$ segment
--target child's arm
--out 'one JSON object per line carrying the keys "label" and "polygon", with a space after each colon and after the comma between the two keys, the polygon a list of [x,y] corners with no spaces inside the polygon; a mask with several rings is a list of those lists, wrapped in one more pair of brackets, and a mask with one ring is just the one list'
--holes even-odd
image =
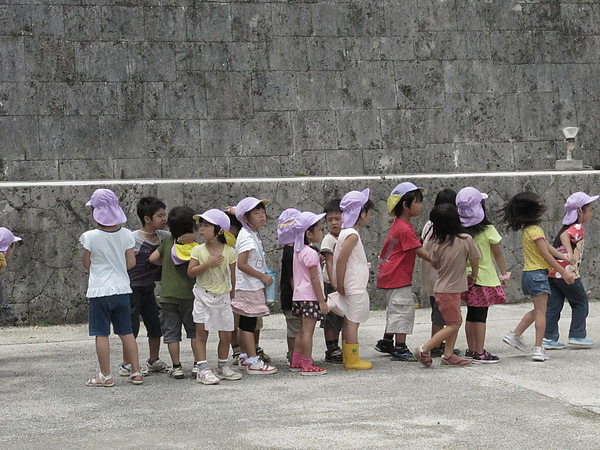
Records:
{"label": "child's arm", "polygon": [[136,258],[134,248],[129,248],[131,249],[127,249],[125,253],[126,259],[127,270],[130,270],[136,266]]}
{"label": "child's arm", "polygon": [[177,239],[177,243],[182,244],[188,244],[192,243],[196,241],[196,235],[193,233],[187,233],[182,235]]}
{"label": "child's arm", "polygon": [[345,295],[345,291],[344,284],[346,272],[347,263],[350,255],[358,242],[358,237],[356,234],[352,234],[347,237],[341,250],[338,256],[336,268],[337,292],[341,295]]}
{"label": "child's arm", "polygon": [[262,281],[265,286],[269,286],[274,282],[271,276],[265,273],[260,272],[253,268],[247,263],[250,251],[246,251],[238,254],[237,266],[239,270],[246,274],[250,276],[258,279]]}
{"label": "child's arm", "polygon": [[82,262],[83,266],[86,271],[89,271],[90,266],[91,262],[91,253],[88,249],[82,248]]}
{"label": "child's arm", "polygon": [[539,251],[545,261],[554,269],[561,274],[562,278],[568,284],[573,284],[575,280],[574,275],[569,272],[556,261],[555,257],[552,253],[552,249],[559,255],[558,258],[563,259],[565,258],[565,255],[557,251],[554,247],[550,246],[546,240],[542,238],[535,241]]}
{"label": "child's arm", "polygon": [[479,257],[474,257],[470,258],[471,267],[472,271],[471,272],[468,276],[468,286],[471,287],[474,285],[478,277],[479,265],[478,260],[479,262]]}
{"label": "child's arm", "polygon": [[571,236],[567,231],[564,231],[560,236],[560,240],[563,247],[566,251],[567,257],[569,264],[576,264],[577,262],[574,255],[572,251]]}
{"label": "child's arm", "polygon": [[156,265],[162,265],[162,259],[158,250],[156,250],[150,255],[149,260],[149,262]]}
{"label": "child's arm", "polygon": [[338,291],[337,290],[336,284],[332,281],[334,280],[333,273],[333,254],[329,252],[326,252],[322,254],[324,254],[326,267],[327,274],[331,285],[334,291]]}
{"label": "child's arm", "polygon": [[429,252],[422,247],[418,247],[420,248],[415,249],[416,255],[423,259],[424,260],[431,263],[431,260],[429,256]]}
{"label": "child's arm", "polygon": [[508,283],[510,274],[506,270],[505,262],[501,248],[499,244],[490,244],[490,245],[494,258],[502,276],[501,283],[504,288],[508,287]]}
{"label": "child's arm", "polygon": [[229,266],[231,277],[231,284],[232,288],[230,292],[230,297],[233,301],[233,299],[235,295],[235,288],[236,280],[235,275],[236,263],[234,262],[229,265]]}
{"label": "child's arm", "polygon": [[568,260],[568,254],[565,254],[558,251],[558,250],[548,243],[547,242],[547,247],[549,255],[556,259],[564,260]]}
{"label": "child's arm", "polygon": [[314,266],[309,268],[310,277],[312,286],[316,296],[318,300],[320,310],[323,315],[328,314],[329,310],[323,291],[318,272],[319,268],[318,266]]}
{"label": "child's arm", "polygon": [[187,273],[190,278],[194,278],[204,273],[211,268],[220,266],[224,260],[224,256],[222,254],[218,255],[213,255],[211,254],[205,262],[201,264],[199,262],[197,259],[190,259]]}

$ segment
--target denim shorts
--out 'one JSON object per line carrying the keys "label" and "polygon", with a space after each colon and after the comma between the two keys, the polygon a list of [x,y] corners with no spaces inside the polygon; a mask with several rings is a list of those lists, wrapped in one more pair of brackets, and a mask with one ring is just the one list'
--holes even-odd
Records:
{"label": "denim shorts", "polygon": [[130,305],[130,294],[119,294],[109,296],[89,298],[89,336],[110,336],[110,325],[112,322],[114,334],[123,335],[132,334],[131,312]]}
{"label": "denim shorts", "polygon": [[548,270],[544,269],[539,269],[541,270],[527,271],[522,272],[521,287],[523,293],[528,296],[535,297],[544,293],[550,294],[551,290],[548,278]]}

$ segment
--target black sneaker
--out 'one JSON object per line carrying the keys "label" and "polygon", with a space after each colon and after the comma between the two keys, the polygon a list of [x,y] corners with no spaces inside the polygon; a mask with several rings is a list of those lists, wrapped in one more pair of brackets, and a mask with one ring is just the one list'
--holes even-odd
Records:
{"label": "black sneaker", "polygon": [[343,362],[343,356],[341,350],[339,347],[330,352],[328,351],[326,352],[326,356],[325,360],[330,363],[337,364],[342,364]]}
{"label": "black sneaker", "polygon": [[393,344],[393,341],[383,339],[378,341],[374,348],[378,352],[391,354],[395,353],[395,348]]}
{"label": "black sneaker", "polygon": [[409,349],[405,346],[401,347],[395,347],[394,353],[391,353],[390,360],[394,361],[417,362],[418,360]]}
{"label": "black sneaker", "polygon": [[432,357],[440,357],[443,355],[444,351],[444,345],[437,347],[430,350],[430,353]]}
{"label": "black sneaker", "polygon": [[258,355],[261,359],[263,361],[266,363],[270,363],[271,361],[271,357],[265,353],[263,349],[261,347],[257,347],[256,349],[257,357]]}

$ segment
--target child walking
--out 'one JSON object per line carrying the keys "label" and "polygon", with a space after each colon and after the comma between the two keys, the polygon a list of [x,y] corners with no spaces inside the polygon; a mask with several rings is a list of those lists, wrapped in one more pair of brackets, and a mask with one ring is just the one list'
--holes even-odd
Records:
{"label": "child walking", "polygon": [[368,370],[372,368],[372,363],[360,359],[358,339],[358,327],[369,318],[370,301],[367,286],[369,278],[369,265],[358,230],[368,224],[374,204],[369,198],[370,191],[368,188],[362,191],[351,191],[342,198],[340,205],[342,212],[342,229],[334,253],[334,275],[333,284],[337,287],[337,291],[329,295],[328,302],[330,310],[341,316],[345,317],[342,332],[342,343],[343,363],[345,370]]}
{"label": "child walking", "polygon": [[[331,283],[334,278],[333,271],[333,256],[341,230],[342,220],[342,212],[340,208],[340,199],[332,199],[324,206],[325,219],[329,232],[322,240],[320,250],[325,260],[325,264],[322,271],[326,297],[330,294],[336,291],[336,287]],[[334,364],[343,364],[343,358],[342,353],[339,343],[339,337],[343,327],[344,319],[331,311],[324,315],[320,325],[324,330],[324,335],[326,347],[325,357],[325,361]]]}
{"label": "child walking", "polygon": [[278,219],[278,225],[277,229],[278,243],[283,246],[281,265],[280,282],[280,298],[281,308],[286,320],[287,353],[286,358],[288,362],[292,361],[293,354],[294,350],[295,340],[300,330],[300,319],[292,314],[293,293],[294,291],[293,280],[294,236],[292,228],[295,217],[301,212],[294,208],[288,208],[281,213]]}
{"label": "child walking", "polygon": [[239,342],[242,352],[239,357],[240,365],[246,366],[246,373],[250,375],[265,375],[277,373],[277,369],[264,361],[257,355],[255,333],[257,318],[267,316],[270,312],[266,304],[265,287],[273,284],[273,278],[267,272],[266,262],[262,244],[257,234],[258,230],[266,225],[266,210],[267,200],[260,200],[253,197],[247,197],[240,201],[235,208],[235,214],[243,227],[238,236],[236,244],[237,264],[235,275],[236,283],[235,296],[232,302],[233,311],[240,315],[238,328],[241,330]]}
{"label": "child walking", "polygon": [[549,359],[542,345],[546,324],[547,299],[551,291],[548,279],[549,270],[555,269],[562,277],[566,284],[570,285],[574,284],[575,277],[557,262],[555,258],[568,260],[567,256],[559,252],[546,241],[544,233],[539,224],[546,209],[544,202],[537,194],[530,192],[516,194],[502,209],[504,223],[507,230],[517,231],[522,229],[522,240],[524,259],[525,263],[523,269],[521,283],[523,293],[532,297],[533,309],[525,314],[515,329],[507,334],[503,339],[505,343],[525,352],[527,347],[523,339],[522,334],[531,324],[535,323],[535,343],[532,353],[532,360],[542,362]]}
{"label": "child walking", "polygon": [[[14,244],[22,240],[20,237],[15,236],[11,231],[4,227],[0,227],[0,272],[7,266],[7,260],[11,257],[14,250]],[[13,309],[4,298],[3,289],[0,281],[0,321],[4,321],[12,319],[14,316],[14,311]]]}
{"label": "child walking", "polygon": [[548,298],[546,317],[546,327],[542,346],[546,349],[561,349],[565,347],[564,343],[558,341],[559,337],[558,324],[565,299],[569,302],[572,312],[568,343],[573,346],[586,347],[593,345],[593,341],[587,338],[586,323],[589,307],[588,297],[580,277],[579,267],[584,249],[584,225],[590,221],[593,213],[593,204],[600,196],[590,196],[583,192],[576,192],[570,196],[565,204],[566,213],[562,221],[562,227],[553,244],[558,251],[567,254],[567,260],[558,260],[558,263],[575,276],[575,282],[571,285],[567,284],[558,272],[552,270],[549,275],[549,281],[551,292]]}
{"label": "child walking", "polygon": [[[217,209],[211,209],[201,214],[195,215],[194,219],[198,220],[198,235],[204,243],[192,249],[188,270],[188,276],[197,278],[193,289],[194,295],[193,319],[196,324],[196,339],[199,359],[196,363],[198,369],[197,382],[209,385],[219,383],[221,379],[228,380],[241,380],[241,374],[228,366],[228,355],[232,332],[235,330],[231,302],[235,286],[235,268],[237,257],[234,249],[235,239],[229,232],[230,222],[225,213]],[[210,331],[219,333],[218,356],[218,365],[216,369],[216,375],[208,368],[206,347],[208,336]]]}
{"label": "child walking", "polygon": [[[462,294],[462,299],[467,305],[467,313],[465,325],[465,330],[468,348],[465,352],[465,359],[471,359],[475,363],[489,364],[499,362],[499,358],[485,350],[486,324],[489,306],[496,304],[506,303],[506,298],[503,288],[507,287],[510,273],[506,271],[505,261],[499,244],[502,238],[487,217],[484,202],[488,195],[472,187],[467,187],[460,190],[456,198],[456,203],[461,223],[472,236],[480,254],[477,282]],[[494,259],[500,271],[500,277],[496,271],[494,265]],[[471,273],[471,268],[468,264],[466,272]]]}
{"label": "child walking", "polygon": [[[479,252],[471,236],[467,234],[461,224],[456,206],[448,204],[441,204],[434,207],[430,214],[433,227],[429,256],[433,267],[438,270],[438,276],[434,288],[436,302],[446,324],[445,328],[439,331],[424,345],[415,349],[414,355],[424,366],[429,367],[432,363],[430,351],[434,348],[438,347],[445,341],[444,353],[441,359],[441,365],[456,366],[467,366],[472,362],[456,355],[453,351],[462,320],[460,307],[461,303],[461,294],[474,284],[478,276],[479,264],[478,266]],[[467,277],[466,267],[467,261],[471,263],[472,273]]]}
{"label": "child walking", "polygon": [[[412,277],[417,256],[429,261],[428,252],[424,250],[410,221],[421,214],[424,189],[417,186],[410,182],[404,182],[397,185],[392,191],[387,201],[388,213],[395,217],[392,223],[380,254],[377,281],[377,288],[383,290],[387,305],[386,314],[386,328],[382,339],[377,342],[375,349],[380,352],[391,354],[391,361],[417,361],[406,345],[406,334],[412,334],[414,326],[415,312],[414,300],[412,290]],[[394,335],[396,340],[394,346]]]}
{"label": "child walking", "polygon": [[321,375],[327,373],[326,369],[313,365],[312,358],[313,337],[316,324],[328,310],[325,297],[319,254],[310,244],[319,243],[323,236],[321,221],[325,214],[317,215],[311,212],[303,212],[297,215],[292,225],[292,229],[295,235],[293,262],[293,278],[294,288],[292,313],[301,320],[301,328],[295,340],[294,350],[289,370],[293,372],[301,371],[301,375]]}
{"label": "child walking", "polygon": [[85,382],[88,387],[111,387],[115,385],[110,370],[110,346],[109,339],[111,322],[114,331],[121,339],[123,347],[123,359],[131,363],[131,373],[128,379],[132,384],[141,385],[143,380],[139,365],[137,343],[132,331],[130,303],[131,286],[127,270],[135,267],[135,256],[134,251],[135,241],[131,231],[121,226],[127,219],[115,194],[110,189],[97,189],[85,206],[92,206],[92,215],[99,227],[81,234],[80,241],[82,248],[82,264],[89,273],[88,287],[86,295],[89,299],[89,335],[95,336],[97,356],[100,368],[99,375]]}
{"label": "child walking", "polygon": [[[428,295],[430,302],[431,310],[431,337],[446,326],[446,324],[435,301],[434,286],[437,279],[437,270],[433,268],[428,260],[421,259],[421,282],[423,291]],[[446,188],[437,193],[434,206],[441,204],[447,203],[455,205],[456,195],[456,191]],[[433,223],[429,219],[424,226],[421,233],[421,240],[423,244],[423,249],[429,253],[431,237],[433,229]],[[445,344],[443,341],[439,347],[433,348],[430,352],[432,356],[439,357],[443,355]],[[459,354],[459,350],[454,350],[455,353]]]}

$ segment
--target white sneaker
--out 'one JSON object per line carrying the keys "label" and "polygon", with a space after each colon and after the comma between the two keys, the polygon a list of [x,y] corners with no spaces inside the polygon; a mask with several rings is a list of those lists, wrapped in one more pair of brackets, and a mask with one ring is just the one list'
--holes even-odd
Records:
{"label": "white sneaker", "polygon": [[170,377],[173,378],[177,379],[181,379],[185,378],[184,370],[183,370],[182,366],[178,366],[180,367],[171,367],[168,372]]}
{"label": "white sneaker", "polygon": [[524,341],[522,336],[516,336],[514,332],[511,331],[503,338],[503,342],[521,351],[525,352],[527,351],[527,347]]}
{"label": "white sneaker", "polygon": [[549,359],[545,349],[542,347],[534,347],[533,349],[532,356],[532,360],[535,361],[543,362]]}
{"label": "white sneaker", "polygon": [[241,373],[238,372],[234,370],[228,365],[225,365],[220,368],[218,366],[216,369],[216,375],[219,379],[226,380],[234,381],[235,380],[240,380],[242,377]]}
{"label": "white sneaker", "polygon": [[199,372],[196,378],[197,383],[203,383],[201,384],[210,385],[219,384],[220,382],[219,378],[216,377],[211,370],[207,368],[200,371]]}
{"label": "white sneaker", "polygon": [[263,361],[259,359],[257,363],[246,366],[246,373],[249,375],[265,375],[277,373],[277,368],[271,366]]}
{"label": "white sneaker", "polygon": [[168,371],[168,367],[166,363],[165,363],[160,359],[156,359],[151,365],[148,359],[147,362],[147,371],[150,372],[166,372]]}

